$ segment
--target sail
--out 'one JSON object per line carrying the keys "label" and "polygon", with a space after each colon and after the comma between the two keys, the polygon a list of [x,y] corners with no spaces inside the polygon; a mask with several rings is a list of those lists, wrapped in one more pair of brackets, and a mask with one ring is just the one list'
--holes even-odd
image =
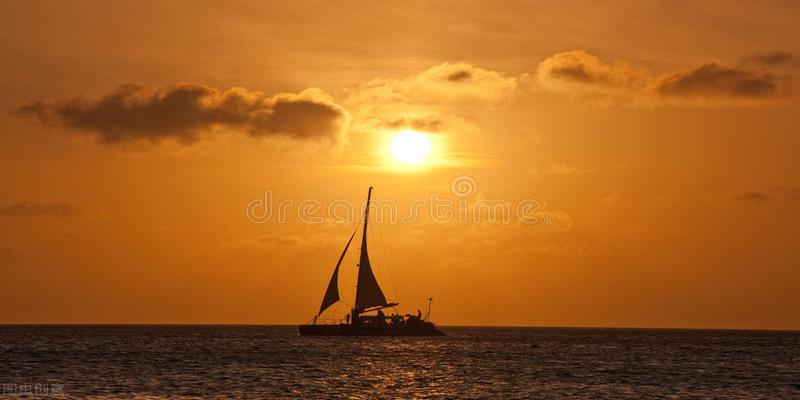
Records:
{"label": "sail", "polygon": [[367,226],[372,187],[370,187],[365,211],[364,223],[359,266],[357,287],[356,294],[355,308],[361,310],[375,306],[386,306],[387,302],[383,293],[373,273],[368,255],[367,246]]}
{"label": "sail", "polygon": [[352,240],[354,238],[356,231],[354,231],[347,243],[337,263],[321,304],[318,315],[322,314],[322,312],[330,306],[339,301],[338,278],[338,274],[340,266]]}

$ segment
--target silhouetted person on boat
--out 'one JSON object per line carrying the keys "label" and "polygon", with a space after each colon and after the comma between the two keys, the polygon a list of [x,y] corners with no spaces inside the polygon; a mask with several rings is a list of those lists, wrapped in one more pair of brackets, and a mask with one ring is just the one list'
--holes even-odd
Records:
{"label": "silhouetted person on boat", "polygon": [[376,319],[376,323],[381,324],[386,324],[386,319],[385,314],[381,311],[383,310],[378,310],[377,313]]}
{"label": "silhouetted person on boat", "polygon": [[345,317],[346,323],[347,324],[351,323],[350,322],[350,317],[351,319],[349,312],[348,315],[347,313]]}
{"label": "silhouetted person on boat", "polygon": [[397,326],[402,325],[403,321],[403,317],[394,313],[388,318],[391,320],[392,324],[393,325]]}
{"label": "silhouetted person on boat", "polygon": [[421,320],[422,318],[422,314],[420,310],[418,308],[417,315],[417,319]]}

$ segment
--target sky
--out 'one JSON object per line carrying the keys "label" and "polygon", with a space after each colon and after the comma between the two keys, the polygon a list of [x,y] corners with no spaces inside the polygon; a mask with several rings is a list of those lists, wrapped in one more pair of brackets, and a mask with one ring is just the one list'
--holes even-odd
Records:
{"label": "sky", "polygon": [[[433,296],[432,319],[442,325],[643,327],[800,329],[800,248],[796,239],[800,215],[800,107],[796,87],[800,69],[800,4],[793,2],[654,1],[650,2],[353,2],[0,2],[0,304],[0,323],[196,323],[291,324],[307,322],[316,312],[339,254],[361,217],[368,187],[374,186],[369,251],[385,294],[404,313],[424,309]],[[342,263],[342,301],[322,317],[341,318],[352,304],[356,250]]]}

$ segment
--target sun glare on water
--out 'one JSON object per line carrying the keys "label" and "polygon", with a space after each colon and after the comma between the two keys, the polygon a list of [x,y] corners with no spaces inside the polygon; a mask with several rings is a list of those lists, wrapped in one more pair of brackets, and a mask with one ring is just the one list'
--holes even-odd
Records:
{"label": "sun glare on water", "polygon": [[394,135],[391,144],[391,152],[395,159],[406,164],[421,164],[427,159],[432,147],[430,138],[426,134],[413,130],[404,130]]}

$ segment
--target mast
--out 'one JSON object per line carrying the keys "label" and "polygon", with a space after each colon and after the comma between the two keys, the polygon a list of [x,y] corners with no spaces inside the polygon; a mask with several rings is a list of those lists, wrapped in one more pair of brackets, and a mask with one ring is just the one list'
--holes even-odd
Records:
{"label": "mast", "polygon": [[365,209],[363,229],[362,236],[362,244],[361,251],[362,257],[367,256],[367,232],[369,211],[370,209],[371,195],[373,188],[371,185],[368,190],[368,196]]}
{"label": "mast", "polygon": [[430,314],[431,310],[431,306],[433,298],[434,297],[430,297],[428,300],[428,308],[425,317],[425,321],[429,321]]}
{"label": "mast", "polygon": [[355,311],[354,315],[363,311],[368,308],[378,306],[382,307],[388,305],[384,295],[376,279],[372,270],[368,255],[367,244],[368,220],[371,198],[373,187],[370,185],[365,211],[361,247],[361,252],[359,264],[357,288],[356,287]]}

